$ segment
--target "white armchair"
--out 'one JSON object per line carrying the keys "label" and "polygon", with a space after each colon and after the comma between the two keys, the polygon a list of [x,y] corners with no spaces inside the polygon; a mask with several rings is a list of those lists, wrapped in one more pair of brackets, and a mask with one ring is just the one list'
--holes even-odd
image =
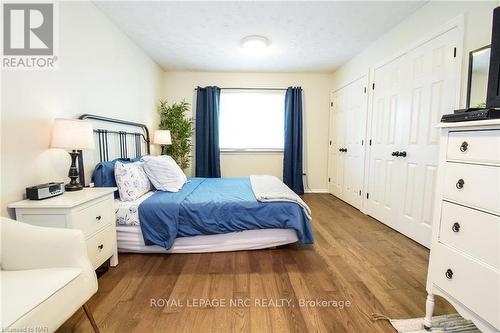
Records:
{"label": "white armchair", "polygon": [[85,304],[90,297],[97,292],[97,279],[93,268],[87,256],[87,250],[82,232],[74,229],[65,229],[37,227],[8,219],[2,217],[0,225],[0,303],[0,331],[8,329],[12,330],[23,329],[53,332],[75,313],[79,308],[83,307],[95,331],[99,331],[88,308]]}

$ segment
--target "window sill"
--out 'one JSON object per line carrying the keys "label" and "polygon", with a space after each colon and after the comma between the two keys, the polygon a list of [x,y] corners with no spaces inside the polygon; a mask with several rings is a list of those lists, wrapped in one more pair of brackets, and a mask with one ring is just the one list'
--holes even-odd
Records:
{"label": "window sill", "polygon": [[228,148],[224,149],[220,149],[220,153],[223,154],[283,154],[284,149],[261,149],[257,148],[241,149],[231,149]]}

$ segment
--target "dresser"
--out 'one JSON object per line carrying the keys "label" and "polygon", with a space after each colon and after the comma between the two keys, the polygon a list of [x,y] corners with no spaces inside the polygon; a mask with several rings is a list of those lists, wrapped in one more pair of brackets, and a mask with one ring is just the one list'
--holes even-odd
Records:
{"label": "dresser", "polygon": [[66,192],[62,195],[48,199],[36,201],[32,200],[25,200],[9,204],[8,207],[15,209],[16,220],[30,224],[45,227],[70,228],[81,230],[86,238],[88,255],[95,269],[110,259],[110,266],[116,266],[118,261],[114,205],[114,192],[117,188],[85,188],[80,191]]}
{"label": "dresser", "polygon": [[473,321],[482,332],[500,332],[500,120],[491,120],[455,123],[443,123],[439,125],[441,134],[440,156],[435,196],[435,210],[433,218],[433,230],[427,284],[426,316],[424,322],[425,328],[430,328],[434,305],[434,295],[440,295],[450,302],[462,316]]}

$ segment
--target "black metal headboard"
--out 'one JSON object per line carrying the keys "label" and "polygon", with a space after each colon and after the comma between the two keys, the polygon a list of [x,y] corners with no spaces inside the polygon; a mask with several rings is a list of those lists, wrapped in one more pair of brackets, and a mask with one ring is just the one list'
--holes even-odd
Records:
{"label": "black metal headboard", "polygon": [[[80,151],[79,161],[80,183],[86,185],[85,180],[85,164],[89,164],[94,166],[98,162],[108,161],[118,158],[132,158],[150,154],[150,140],[149,131],[146,125],[134,122],[89,114],[83,114],[78,119],[93,121],[97,124],[97,129],[94,125],[94,132],[97,152],[96,156],[87,163],[82,151]],[[134,131],[139,128],[140,132]]]}

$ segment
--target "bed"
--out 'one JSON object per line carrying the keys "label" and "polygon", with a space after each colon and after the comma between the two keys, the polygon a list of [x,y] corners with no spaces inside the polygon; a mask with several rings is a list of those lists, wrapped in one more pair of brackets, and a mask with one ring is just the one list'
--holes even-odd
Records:
{"label": "bed", "polygon": [[[190,178],[179,192],[152,191],[133,201],[122,201],[115,198],[115,210],[117,222],[117,231],[118,251],[123,252],[150,253],[191,253],[262,249],[297,242],[304,244],[314,243],[310,222],[310,211],[306,204],[280,181],[276,177],[266,176],[252,176],[244,178]],[[92,169],[97,155],[99,162],[111,160],[116,157],[126,158],[149,154],[149,134],[145,125],[91,115],[85,115],[80,118],[100,122],[123,125],[144,129],[142,134],[114,128],[110,129],[99,128],[94,130],[97,137],[98,147],[93,160],[82,154],[79,164],[82,171]],[[81,182],[85,184],[85,178],[88,173],[81,172]],[[117,142],[117,148],[110,147],[110,142]],[[110,137],[116,132],[118,139]],[[132,140],[127,140],[127,135],[132,135]]]}
{"label": "bed", "polygon": [[130,201],[126,202],[119,199],[115,199],[115,209],[117,224],[117,233],[118,249],[120,252],[143,253],[187,253],[216,252],[242,250],[252,250],[273,247],[296,242],[298,241],[297,233],[292,229],[273,228],[269,229],[260,229],[209,235],[203,235],[183,237],[176,238],[171,248],[168,250],[161,246],[155,245],[146,246],[140,225],[139,214],[139,205],[155,193],[152,191],[135,201]]}

